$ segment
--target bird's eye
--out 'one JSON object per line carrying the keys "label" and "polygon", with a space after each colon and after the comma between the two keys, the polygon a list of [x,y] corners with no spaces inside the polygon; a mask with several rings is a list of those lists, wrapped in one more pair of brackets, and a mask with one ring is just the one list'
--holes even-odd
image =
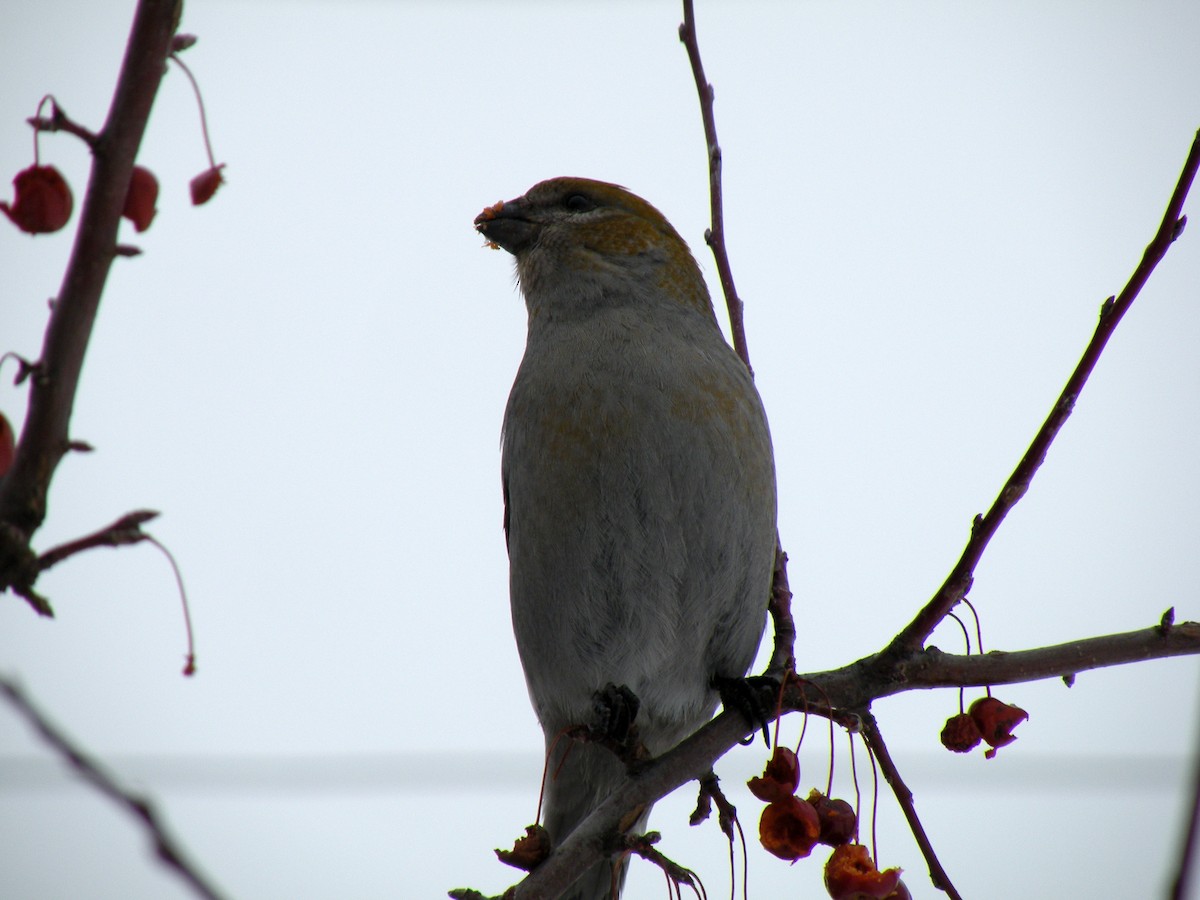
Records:
{"label": "bird's eye", "polygon": [[569,195],[564,199],[563,204],[566,209],[575,212],[586,212],[595,208],[596,204],[590,198],[583,194],[579,193],[574,193]]}

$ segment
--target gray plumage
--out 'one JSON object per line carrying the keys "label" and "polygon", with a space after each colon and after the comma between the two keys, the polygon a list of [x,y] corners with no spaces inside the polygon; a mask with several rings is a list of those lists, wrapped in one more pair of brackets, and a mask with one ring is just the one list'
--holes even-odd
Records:
{"label": "gray plumage", "polygon": [[[549,747],[563,728],[592,721],[592,694],[609,682],[629,687],[642,703],[636,720],[640,737],[654,756],[667,750],[710,718],[717,704],[712,678],[742,676],[754,658],[764,627],[776,537],[774,468],[766,417],[748,370],[723,340],[695,260],[666,220],[652,206],[616,186],[579,179],[553,179],[476,221],[484,235],[514,253],[529,314],[527,345],[506,409],[501,447],[513,625],[531,697]],[[608,794],[623,775],[623,767],[605,748],[577,744],[556,778],[548,781],[544,824],[557,844]],[[589,871],[566,895],[573,900],[603,900],[611,895],[611,864]]]}

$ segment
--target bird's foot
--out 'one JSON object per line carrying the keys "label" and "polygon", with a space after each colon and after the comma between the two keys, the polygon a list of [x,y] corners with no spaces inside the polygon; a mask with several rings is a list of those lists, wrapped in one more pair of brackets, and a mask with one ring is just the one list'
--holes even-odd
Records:
{"label": "bird's foot", "polygon": [[[715,676],[712,685],[717,690],[726,709],[734,709],[741,713],[751,725],[761,729],[766,746],[770,747],[769,726],[778,715],[781,680],[773,676],[761,675],[738,678]],[[751,742],[749,737],[744,743]]]}
{"label": "bird's foot", "polygon": [[635,721],[641,702],[629,687],[610,683],[593,695],[592,702],[593,719],[589,724],[572,730],[572,736],[577,739],[605,746],[629,766],[649,758],[649,754],[639,737]]}

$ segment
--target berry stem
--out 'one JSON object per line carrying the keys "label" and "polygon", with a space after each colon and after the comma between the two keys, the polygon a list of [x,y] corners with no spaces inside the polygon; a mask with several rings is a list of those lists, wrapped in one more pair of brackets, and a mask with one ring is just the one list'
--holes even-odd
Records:
{"label": "berry stem", "polygon": [[207,123],[205,108],[200,89],[197,81],[187,65],[180,59],[177,53],[173,52],[168,57],[183,70],[191,85],[198,103],[203,138],[209,162],[211,168],[216,168],[215,160],[211,145]]}
{"label": "berry stem", "polygon": [[[40,100],[35,113],[35,120],[41,120],[42,116],[42,110],[48,100],[52,105],[52,109],[57,109],[52,94],[46,94]],[[33,133],[34,165],[36,167],[40,165],[39,145],[40,128],[34,126]]]}
{"label": "berry stem", "polygon": [[853,732],[847,731],[852,776],[852,780],[855,796],[855,828],[854,837],[857,842],[859,833],[859,825],[861,821],[861,793],[858,778]]}
{"label": "berry stem", "polygon": [[[984,652],[982,641],[981,621],[978,613],[972,602],[965,595],[962,599],[962,603],[965,604],[970,611],[974,619],[975,624],[977,652],[981,654]],[[969,642],[968,640],[968,655],[969,653]]]}
{"label": "berry stem", "polygon": [[195,645],[193,628],[190,613],[189,603],[181,571],[174,556],[166,546],[152,536],[145,534],[144,539],[157,548],[165,555],[172,569],[180,595],[183,617],[185,626],[187,647],[186,661],[183,674],[189,677],[195,674],[196,669],[195,658]]}

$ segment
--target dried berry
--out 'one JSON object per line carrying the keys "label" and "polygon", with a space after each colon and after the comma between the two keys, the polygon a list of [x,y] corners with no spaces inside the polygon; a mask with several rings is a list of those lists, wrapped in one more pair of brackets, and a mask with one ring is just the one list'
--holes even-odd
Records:
{"label": "dried berry", "polygon": [[820,832],[820,821],[812,805],[792,795],[784,799],[770,803],[764,808],[759,825],[760,842],[767,851],[780,858],[792,861],[807,857],[817,842]]}
{"label": "dried berry", "polygon": [[525,871],[531,871],[550,855],[551,845],[548,832],[540,825],[526,826],[526,834],[515,841],[512,850],[494,850],[501,862]]}
{"label": "dried berry", "polygon": [[882,872],[878,871],[865,846],[858,844],[845,844],[835,848],[825,866],[825,882],[828,893],[833,900],[884,900],[894,895],[901,885],[899,868],[890,868]]}
{"label": "dried berry", "polygon": [[820,825],[819,843],[835,847],[847,843],[854,837],[857,826],[857,817],[853,808],[847,801],[840,799],[831,799],[814,788],[808,796],[807,800],[817,813]]}
{"label": "dried berry", "polygon": [[964,712],[948,718],[940,736],[941,742],[948,749],[954,752],[961,753],[968,752],[978,745],[982,739],[979,728],[972,716]]}
{"label": "dried berry", "polygon": [[978,728],[982,738],[991,748],[984,755],[989,759],[993,758],[997,748],[1005,746],[1016,740],[1016,736],[1011,733],[1016,726],[1028,718],[1027,712],[1020,708],[1003,702],[994,697],[986,696],[972,703],[968,711]]}
{"label": "dried berry", "polygon": [[747,783],[751,792],[759,799],[769,803],[785,799],[795,793],[800,777],[799,763],[795,753],[786,747],[776,745],[772,756],[766,765],[762,776],[751,778]]}

